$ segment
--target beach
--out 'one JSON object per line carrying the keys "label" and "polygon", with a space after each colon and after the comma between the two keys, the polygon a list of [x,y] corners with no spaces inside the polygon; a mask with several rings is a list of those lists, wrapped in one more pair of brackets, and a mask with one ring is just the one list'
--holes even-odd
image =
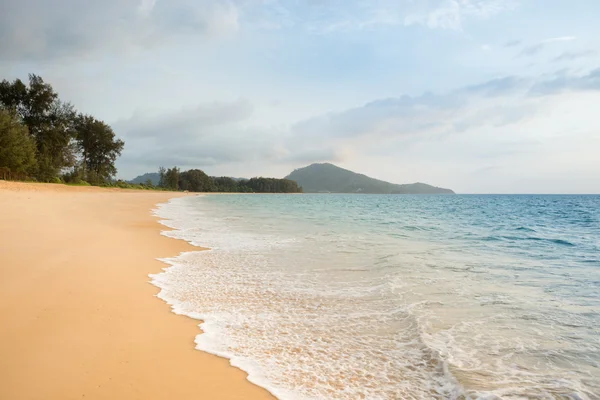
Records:
{"label": "beach", "polygon": [[161,226],[151,212],[156,204],[184,194],[178,193],[108,189],[45,184],[31,184],[0,181],[0,318],[3,324],[0,333],[0,399],[273,399],[268,392],[248,382],[244,372],[231,366],[227,360],[194,349],[194,338],[200,332],[197,321],[172,313],[169,306],[155,296],[159,289],[150,284],[148,275],[160,272],[166,265],[155,259],[175,256],[181,252],[197,249],[182,241],[160,236]]}

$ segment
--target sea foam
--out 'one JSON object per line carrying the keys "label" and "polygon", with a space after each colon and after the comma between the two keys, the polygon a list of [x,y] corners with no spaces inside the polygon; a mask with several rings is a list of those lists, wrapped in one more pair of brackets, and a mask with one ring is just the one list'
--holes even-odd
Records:
{"label": "sea foam", "polygon": [[[152,283],[161,289],[158,296],[172,306],[173,311],[202,321],[196,341],[197,349],[228,358],[231,364],[247,372],[250,381],[263,387],[281,399],[468,399],[529,398],[596,399],[599,345],[596,326],[597,316],[585,316],[589,309],[584,297],[566,300],[551,267],[541,270],[536,262],[518,258],[519,253],[484,253],[489,243],[476,252],[467,245],[457,251],[457,244],[447,239],[443,241],[404,240],[404,235],[414,239],[415,232],[439,232],[441,227],[428,216],[426,225],[419,227],[417,221],[405,221],[402,225],[381,215],[369,215],[369,205],[353,204],[363,221],[381,221],[380,225],[360,225],[324,205],[321,197],[298,196],[283,201],[276,196],[231,196],[179,198],[157,206],[155,213],[169,229],[161,234],[212,250],[186,253],[162,261],[169,265],[161,274],[151,275]],[[334,204],[348,215],[348,203]],[[408,227],[398,239],[398,226]],[[528,236],[533,227],[522,232]]]}

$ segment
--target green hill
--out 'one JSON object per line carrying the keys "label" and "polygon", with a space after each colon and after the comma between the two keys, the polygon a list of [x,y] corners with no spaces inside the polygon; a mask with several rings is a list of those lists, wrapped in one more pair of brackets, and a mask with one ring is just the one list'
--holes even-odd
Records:
{"label": "green hill", "polygon": [[303,189],[305,193],[331,192],[334,193],[360,193],[383,194],[454,194],[453,190],[440,188],[422,183],[404,184],[395,184],[379,180],[341,168],[329,163],[313,164],[306,167],[295,170],[285,178],[296,181]]}
{"label": "green hill", "polygon": [[149,178],[154,186],[158,185],[160,178],[159,174],[157,173],[148,173],[141,175],[129,181],[129,183],[136,184],[145,183]]}

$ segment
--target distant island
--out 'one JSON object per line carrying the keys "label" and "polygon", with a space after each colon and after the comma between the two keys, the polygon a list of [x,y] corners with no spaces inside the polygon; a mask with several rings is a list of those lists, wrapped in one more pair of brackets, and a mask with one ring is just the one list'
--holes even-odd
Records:
{"label": "distant island", "polygon": [[453,190],[436,187],[423,183],[401,184],[395,184],[379,180],[341,168],[329,163],[315,163],[303,168],[297,169],[284,178],[297,182],[299,186],[303,188],[303,193],[358,193],[381,194],[454,194]]}

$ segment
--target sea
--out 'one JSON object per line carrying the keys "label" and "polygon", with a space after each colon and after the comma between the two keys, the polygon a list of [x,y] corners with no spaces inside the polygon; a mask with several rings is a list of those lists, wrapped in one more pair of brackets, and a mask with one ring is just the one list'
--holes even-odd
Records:
{"label": "sea", "polygon": [[337,399],[600,399],[600,195],[425,195],[307,194],[301,195],[217,194],[182,197],[157,206],[155,213],[166,227],[164,234],[211,250],[188,252],[165,260],[165,271],[151,276],[151,282],[161,289],[158,296],[171,305],[174,312],[198,319],[202,332],[195,339],[197,349],[228,358],[231,364],[249,373],[248,379],[283,400]]}

